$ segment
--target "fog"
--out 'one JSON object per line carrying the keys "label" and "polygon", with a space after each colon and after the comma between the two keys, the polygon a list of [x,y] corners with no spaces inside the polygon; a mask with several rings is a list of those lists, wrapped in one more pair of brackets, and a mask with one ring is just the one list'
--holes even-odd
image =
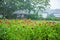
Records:
{"label": "fog", "polygon": [[54,9],[60,9],[60,0],[50,0],[50,3],[51,7],[49,8]]}

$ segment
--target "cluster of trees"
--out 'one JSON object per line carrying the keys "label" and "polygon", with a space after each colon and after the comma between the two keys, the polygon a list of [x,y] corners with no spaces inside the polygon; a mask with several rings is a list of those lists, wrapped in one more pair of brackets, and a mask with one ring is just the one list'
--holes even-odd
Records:
{"label": "cluster of trees", "polygon": [[[49,5],[49,0],[0,0],[0,14],[4,15],[3,16],[3,17],[8,16],[8,17],[12,17],[12,13],[17,10],[25,10],[23,9],[28,10],[29,10],[29,14],[31,10],[35,12],[36,13],[38,13],[38,11],[44,11]],[[39,10],[36,10],[37,9]]]}
{"label": "cluster of trees", "polygon": [[44,19],[43,15],[38,16],[37,14],[30,14],[29,13],[28,18],[35,20],[33,19],[38,20],[50,20],[55,21],[53,20],[58,21],[60,21],[60,17],[57,17],[52,13],[48,14],[47,15]]}

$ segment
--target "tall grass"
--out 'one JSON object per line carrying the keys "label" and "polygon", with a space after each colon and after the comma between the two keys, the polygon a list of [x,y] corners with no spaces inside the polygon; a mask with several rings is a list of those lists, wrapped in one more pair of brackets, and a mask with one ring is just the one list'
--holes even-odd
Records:
{"label": "tall grass", "polygon": [[0,20],[0,40],[60,40],[60,23],[56,22],[58,23],[54,22],[39,21],[41,20],[38,21],[26,20],[4,20],[6,21]]}

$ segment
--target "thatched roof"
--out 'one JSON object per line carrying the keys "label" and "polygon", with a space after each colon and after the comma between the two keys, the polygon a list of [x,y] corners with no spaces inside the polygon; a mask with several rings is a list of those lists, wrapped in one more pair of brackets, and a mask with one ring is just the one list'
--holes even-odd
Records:
{"label": "thatched roof", "polygon": [[14,14],[28,14],[28,11],[26,10],[18,10],[14,12],[12,13]]}

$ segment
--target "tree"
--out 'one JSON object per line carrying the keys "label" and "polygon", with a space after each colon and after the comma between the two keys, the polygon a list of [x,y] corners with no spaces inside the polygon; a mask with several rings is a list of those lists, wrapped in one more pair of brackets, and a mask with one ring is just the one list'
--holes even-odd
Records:
{"label": "tree", "polygon": [[31,0],[32,4],[34,8],[34,10],[38,9],[37,13],[39,11],[44,11],[49,5],[49,0]]}
{"label": "tree", "polygon": [[25,9],[31,10],[32,8],[29,0],[23,1],[25,0],[12,0],[14,1],[10,0],[3,0],[3,3],[1,0],[2,5],[1,3],[2,7],[2,9],[0,5],[0,7],[2,10],[1,11],[5,12],[1,14],[6,15],[11,15],[12,12],[16,10],[20,10],[18,9],[25,10],[23,9],[27,10]]}
{"label": "tree", "polygon": [[[48,9],[50,4],[49,4],[49,0],[32,0],[32,5],[34,8],[33,10],[35,14],[38,14],[39,12],[42,12],[43,13],[48,8]],[[40,14],[42,14],[40,13]],[[42,16],[40,15],[40,16]],[[39,16],[39,15],[38,15]],[[41,18],[40,19],[41,19]]]}
{"label": "tree", "polygon": [[[3,15],[4,16],[8,16],[6,15],[10,16],[9,15],[11,16],[14,11],[17,10],[25,10],[23,9],[28,10],[29,10],[29,14],[31,10],[37,11],[38,14],[38,11],[44,10],[45,8],[46,7],[47,7],[49,3],[48,4],[49,0],[1,0],[0,3],[1,1],[0,5],[1,3],[0,8],[1,11],[0,11]],[[35,9],[39,9],[37,10]],[[35,11],[35,13],[36,13],[36,12]]]}

